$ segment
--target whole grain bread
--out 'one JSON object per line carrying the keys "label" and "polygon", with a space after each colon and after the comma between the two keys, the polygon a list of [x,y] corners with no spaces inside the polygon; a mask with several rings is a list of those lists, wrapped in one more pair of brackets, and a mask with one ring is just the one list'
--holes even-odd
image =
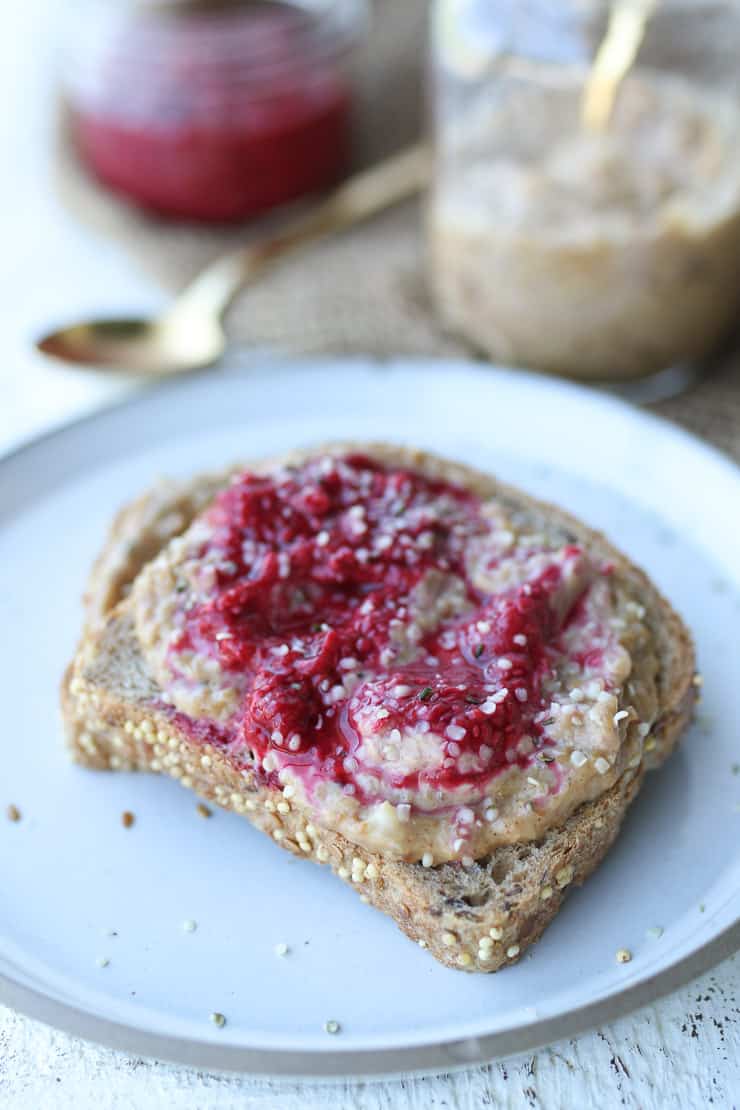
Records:
{"label": "whole grain bread", "polygon": [[[555,916],[570,886],[582,883],[604,856],[618,832],[627,808],[639,790],[646,770],[659,766],[674,748],[691,715],[695,692],[693,644],[683,623],[645,575],[603,537],[559,509],[533,500],[483,474],[425,453],[382,445],[361,445],[361,450],[386,462],[415,467],[463,485],[485,497],[497,496],[513,513],[535,526],[557,527],[567,542],[579,542],[598,557],[611,560],[643,609],[660,665],[658,674],[659,714],[644,745],[641,763],[628,767],[615,784],[598,798],[581,806],[562,826],[550,829],[541,840],[499,847],[488,857],[466,865],[456,862],[431,867],[392,860],[357,846],[338,834],[307,821],[304,813],[290,807],[279,791],[263,785],[253,773],[236,770],[216,747],[192,742],[161,709],[161,692],[148,672],[125,597],[141,568],[174,536],[182,533],[228,479],[228,474],[211,475],[185,483],[165,483],[123,509],[114,520],[106,546],[94,566],[86,593],[86,626],[78,652],[62,682],[63,715],[71,754],[76,761],[96,769],[135,769],[167,773],[204,798],[243,815],[289,851],[327,865],[442,963],[462,970],[491,972],[516,961]],[[267,469],[274,461],[255,465]]]}
{"label": "whole grain bread", "polygon": [[232,470],[211,474],[202,474],[188,480],[162,479],[138,498],[120,508],[112,520],[105,543],[94,563],[87,582],[84,598],[86,624],[93,626],[101,623],[113,607],[125,596],[140,569],[159,553],[169,540],[181,534],[229,480]]}

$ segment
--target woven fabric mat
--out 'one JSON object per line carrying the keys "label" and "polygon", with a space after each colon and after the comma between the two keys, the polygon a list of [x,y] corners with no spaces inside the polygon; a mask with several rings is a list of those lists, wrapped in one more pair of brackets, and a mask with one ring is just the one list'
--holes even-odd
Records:
{"label": "woven fabric mat", "polygon": [[[314,248],[277,269],[239,297],[228,315],[228,332],[239,345],[271,347],[293,353],[359,353],[380,355],[472,355],[464,342],[445,333],[433,314],[426,291],[422,207],[410,202],[349,233]],[[356,125],[355,166],[367,165],[415,140],[424,125],[423,77],[426,53],[427,0],[375,0],[372,30],[355,64],[359,95]],[[214,230],[166,223],[146,216],[110,196],[86,175],[74,158],[61,117],[55,178],[62,200],[75,215],[104,235],[114,238],[149,272],[174,292],[205,264],[238,241],[247,241],[270,225]],[[688,392],[653,406],[655,410],[715,443],[740,461],[740,350],[734,350]]]}

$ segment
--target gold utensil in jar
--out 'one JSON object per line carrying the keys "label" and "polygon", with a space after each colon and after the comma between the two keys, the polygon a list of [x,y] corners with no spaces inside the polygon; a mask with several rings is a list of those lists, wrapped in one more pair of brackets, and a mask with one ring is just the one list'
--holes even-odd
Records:
{"label": "gold utensil in jar", "polygon": [[616,0],[612,8],[606,32],[596,54],[585,85],[581,106],[581,115],[584,126],[597,131],[604,130],[608,125],[619,88],[624,78],[632,67],[644,38],[647,26],[658,0]]}

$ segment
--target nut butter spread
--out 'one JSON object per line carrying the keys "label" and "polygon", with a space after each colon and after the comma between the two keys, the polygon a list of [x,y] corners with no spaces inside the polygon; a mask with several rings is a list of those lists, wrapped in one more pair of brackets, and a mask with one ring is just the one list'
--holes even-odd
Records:
{"label": "nut butter spread", "polygon": [[496,359],[579,377],[628,377],[645,374],[712,350],[736,320],[740,274],[740,103],[659,72],[628,76],[619,91],[613,115],[604,131],[589,130],[580,120],[584,77],[560,73],[547,84],[544,65],[542,84],[518,83],[450,124],[429,211],[432,281],[437,305],[444,320]]}
{"label": "nut butter spread", "polygon": [[[641,607],[627,596],[611,566],[590,555],[557,525],[544,532],[540,517],[512,509],[505,498],[486,498],[432,470],[338,449],[240,473],[202,516],[140,574],[133,591],[137,634],[168,711],[190,735],[219,745],[237,768],[250,768],[318,823],[386,856],[427,862],[481,857],[500,844],[537,838],[612,785],[639,753],[656,712],[656,663]],[[641,679],[624,689],[637,660]]]}

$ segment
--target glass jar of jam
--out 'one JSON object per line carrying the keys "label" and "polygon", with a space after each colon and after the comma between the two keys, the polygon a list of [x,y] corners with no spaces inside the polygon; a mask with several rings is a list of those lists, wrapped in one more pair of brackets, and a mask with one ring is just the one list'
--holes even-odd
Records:
{"label": "glass jar of jam", "polygon": [[84,19],[75,20],[73,36],[66,52],[63,77],[73,139],[81,160],[101,183],[144,208],[164,216],[207,222],[241,220],[331,185],[344,173],[348,160],[352,89],[347,67],[348,55],[365,25],[367,0],[209,0],[148,0],[142,3],[87,0]]}
{"label": "glass jar of jam", "polygon": [[740,4],[718,0],[560,0],[556,5],[544,0],[436,0],[433,9],[433,70],[437,167],[428,212],[432,288],[438,311],[448,325],[496,360],[579,378],[623,381],[700,360],[716,349],[737,322],[740,291]]}

